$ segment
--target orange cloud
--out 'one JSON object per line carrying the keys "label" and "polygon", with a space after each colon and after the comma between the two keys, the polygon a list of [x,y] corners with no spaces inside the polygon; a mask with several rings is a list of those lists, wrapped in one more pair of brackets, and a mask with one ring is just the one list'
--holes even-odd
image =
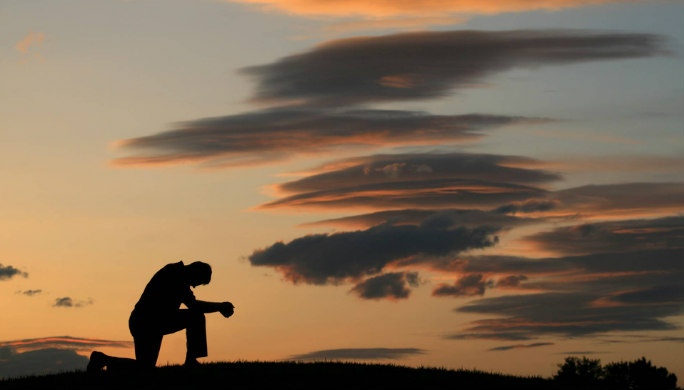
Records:
{"label": "orange cloud", "polygon": [[23,54],[27,54],[29,49],[32,45],[37,46],[41,45],[45,38],[44,34],[39,32],[37,33],[30,31],[24,38],[15,45],[16,50]]}
{"label": "orange cloud", "polygon": [[373,17],[388,17],[404,15],[421,16],[440,16],[457,13],[493,14],[504,12],[514,12],[536,10],[552,10],[617,2],[613,0],[542,0],[535,1],[521,0],[471,0],[467,1],[439,0],[416,0],[408,1],[386,0],[328,0],[324,1],[316,0],[230,0],[236,2],[261,5],[265,10],[278,10],[298,15],[311,16],[326,15],[340,17],[356,16]]}

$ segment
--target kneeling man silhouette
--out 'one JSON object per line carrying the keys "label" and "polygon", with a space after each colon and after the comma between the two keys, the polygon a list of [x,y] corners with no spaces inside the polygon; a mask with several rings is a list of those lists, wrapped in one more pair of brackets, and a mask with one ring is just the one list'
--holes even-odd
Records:
{"label": "kneeling man silhouette", "polygon": [[[193,366],[199,364],[196,358],[207,357],[207,347],[205,313],[219,312],[226,318],[232,316],[235,307],[229,302],[209,302],[197,300],[190,287],[209,284],[212,273],[210,265],[202,262],[195,262],[185,266],[182,261],[165,266],[154,275],[144,290],[129,319],[129,328],[134,340],[136,359],[119,358],[96,351],[92,352],[87,369],[88,372],[96,372],[105,369],[115,371],[126,371],[132,369],[143,369],[155,367],[164,335],[186,329],[187,349],[185,366]],[[181,302],[188,308],[180,309]]]}

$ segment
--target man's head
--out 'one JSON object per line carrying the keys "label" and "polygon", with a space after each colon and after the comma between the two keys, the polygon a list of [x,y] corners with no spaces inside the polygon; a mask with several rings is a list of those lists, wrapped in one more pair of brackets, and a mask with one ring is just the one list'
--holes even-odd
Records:
{"label": "man's head", "polygon": [[185,267],[187,274],[187,279],[189,283],[192,287],[196,287],[198,285],[203,285],[208,284],[211,280],[212,270],[210,265],[203,262],[198,261],[190,264]]}

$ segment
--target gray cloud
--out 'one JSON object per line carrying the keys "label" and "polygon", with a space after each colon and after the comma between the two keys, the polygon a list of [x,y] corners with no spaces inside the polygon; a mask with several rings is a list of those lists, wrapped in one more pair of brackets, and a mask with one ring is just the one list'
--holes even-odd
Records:
{"label": "gray cloud", "polygon": [[13,277],[17,276],[21,276],[25,278],[28,277],[28,274],[10,265],[4,266],[4,265],[0,263],[0,280],[7,280],[12,278]]}
{"label": "gray cloud", "polygon": [[518,283],[526,277],[525,285],[511,285],[537,292],[520,295],[510,295],[476,300],[456,309],[455,311],[495,316],[474,322],[460,332],[445,337],[455,339],[529,340],[545,336],[580,337],[618,332],[637,331],[672,330],[679,328],[676,324],[668,322],[667,318],[684,314],[684,289],[681,285],[681,280],[684,275],[684,265],[681,261],[683,250],[679,248],[642,251],[631,251],[538,259],[528,259],[508,256],[459,256],[451,266],[451,271],[466,272],[478,272],[501,276],[498,281],[506,281],[510,278]]}
{"label": "gray cloud", "polygon": [[488,225],[499,226],[505,228],[526,225],[539,222],[539,220],[502,214],[494,212],[474,209],[452,209],[434,210],[404,209],[402,210],[391,210],[339,218],[325,220],[304,224],[301,226],[321,226],[326,225],[346,227],[362,227],[366,228],[382,224],[389,224],[396,225],[409,224],[416,225],[421,223],[428,218],[433,218],[439,216],[453,220],[453,225],[474,228],[479,226]]}
{"label": "gray cloud", "polygon": [[271,64],[246,68],[243,72],[255,78],[259,83],[255,101],[283,100],[303,101],[309,104],[339,105],[370,102],[433,98],[445,96],[455,89],[466,88],[484,81],[493,74],[516,68],[530,68],[546,65],[559,65],[590,61],[648,57],[663,54],[663,37],[651,34],[598,32],[575,30],[462,31],[420,32],[336,40],[319,45],[307,52],[283,58]]}
{"label": "gray cloud", "polygon": [[549,232],[542,232],[526,237],[526,241],[531,242],[543,249],[569,255],[605,252],[617,252],[672,248],[684,248],[684,217],[679,216],[654,219],[627,220],[586,224],[558,228]]}
{"label": "gray cloud", "polygon": [[467,297],[474,296],[481,296],[485,294],[485,289],[493,287],[493,281],[489,280],[485,280],[482,274],[471,274],[462,277],[455,281],[454,285],[444,284],[440,284],[433,290],[432,295],[435,296],[446,296],[459,297],[463,296]]}
{"label": "gray cloud", "polygon": [[315,351],[304,354],[294,355],[288,358],[292,360],[365,360],[388,359],[398,359],[417,354],[425,354],[425,350],[414,348],[349,348],[345,349],[335,349]]}
{"label": "gray cloud", "polygon": [[20,294],[25,295],[31,297],[42,293],[42,290],[40,289],[31,289],[27,290],[21,291],[17,291],[17,294]]}
{"label": "gray cloud", "polygon": [[507,351],[515,349],[525,349],[541,347],[546,346],[555,345],[555,343],[549,342],[538,342],[540,343],[523,344],[511,345],[495,347],[488,350],[491,351]]}
{"label": "gray cloud", "polygon": [[571,337],[588,336],[598,334],[621,331],[668,330],[678,329],[675,325],[661,318],[684,314],[681,302],[668,302],[669,298],[663,297],[659,303],[646,306],[638,305],[609,305],[601,306],[597,304],[601,295],[577,292],[567,293],[555,293],[548,293],[507,296],[483,299],[456,309],[460,312],[502,315],[508,317],[481,320],[471,323],[466,332],[485,334],[496,334],[497,338],[515,340],[536,338],[549,335]]}
{"label": "gray cloud", "polygon": [[88,362],[88,358],[80,355],[74,350],[50,348],[19,353],[8,347],[0,347],[0,378],[8,378],[42,374],[49,374],[67,371],[84,370]]}
{"label": "gray cloud", "polygon": [[515,332],[511,331],[507,332],[496,332],[488,331],[486,332],[462,332],[445,335],[443,339],[454,340],[488,340],[511,341],[519,341],[528,340],[532,338],[529,332]]}
{"label": "gray cloud", "polygon": [[519,212],[524,213],[532,213],[536,212],[554,210],[560,206],[560,202],[554,200],[536,199],[532,199],[514,204],[510,204],[501,206],[494,210],[495,212],[500,213],[511,214],[515,214]]}
{"label": "gray cloud", "polygon": [[282,207],[333,208],[348,207],[370,207],[384,209],[411,207],[440,209],[457,206],[471,206],[477,208],[546,196],[547,191],[533,185],[543,184],[560,179],[559,175],[539,169],[516,168],[510,165],[540,165],[539,161],[525,157],[482,154],[452,153],[425,153],[415,154],[378,155],[340,161],[333,164],[333,168],[323,167],[324,172],[276,186],[277,191],[290,195],[259,206],[263,209]]}
{"label": "gray cloud", "polygon": [[128,348],[132,347],[133,342],[97,339],[81,338],[66,336],[40,338],[6,341],[0,341],[0,378],[6,378],[55,373],[65,371],[84,370],[88,362],[88,358],[77,352],[86,353],[94,348],[107,347]]}
{"label": "gray cloud", "polygon": [[398,272],[394,273],[387,273],[367,279],[352,288],[351,292],[356,293],[360,297],[366,299],[404,299],[408,298],[410,294],[410,290],[408,286],[413,287],[417,287],[419,283],[418,273],[414,272]]}
{"label": "gray cloud", "polygon": [[337,283],[379,273],[388,265],[401,259],[418,255],[445,255],[449,253],[492,246],[498,240],[494,235],[499,229],[494,227],[486,227],[471,229],[460,227],[453,227],[449,220],[426,220],[420,226],[406,225],[397,226],[381,225],[366,230],[331,234],[315,234],[295,239],[287,244],[279,242],[263,249],[254,251],[248,258],[252,265],[273,267],[283,274],[285,278],[295,283],[300,282],[315,284]]}
{"label": "gray cloud", "polygon": [[549,122],[545,119],[475,114],[461,115],[433,115],[423,112],[392,110],[344,110],[293,108],[278,108],[221,117],[205,118],[178,124],[175,129],[148,136],[121,141],[120,146],[127,150],[136,152],[132,156],[116,159],[114,163],[121,166],[196,163],[212,166],[231,166],[267,163],[298,155],[311,155],[342,148],[361,147],[380,147],[390,145],[430,144],[471,140],[482,136],[482,130],[491,129],[511,124]]}
{"label": "gray cloud", "polygon": [[86,301],[75,301],[70,297],[59,297],[55,299],[53,306],[54,307],[81,307],[92,304],[93,303],[92,299],[90,299]]}

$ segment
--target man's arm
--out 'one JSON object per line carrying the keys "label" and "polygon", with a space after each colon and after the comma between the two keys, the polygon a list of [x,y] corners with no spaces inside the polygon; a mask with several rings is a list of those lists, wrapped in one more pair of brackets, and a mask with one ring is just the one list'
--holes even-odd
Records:
{"label": "man's arm", "polygon": [[198,300],[193,300],[186,302],[186,306],[192,310],[198,310],[204,313],[211,313],[220,311],[225,310],[232,309],[233,307],[232,303],[228,302],[210,302]]}

